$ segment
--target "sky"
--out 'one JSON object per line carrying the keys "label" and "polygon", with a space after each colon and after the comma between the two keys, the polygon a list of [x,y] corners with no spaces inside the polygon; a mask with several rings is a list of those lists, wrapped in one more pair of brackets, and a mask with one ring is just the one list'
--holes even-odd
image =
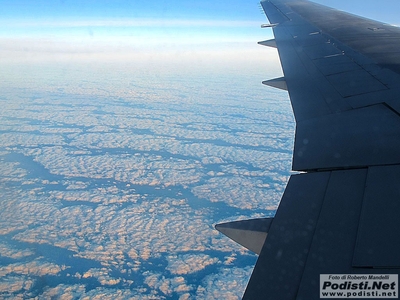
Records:
{"label": "sky", "polygon": [[[216,223],[241,219],[273,216],[290,174],[294,129],[294,122],[287,93],[263,86],[260,81],[282,75],[276,50],[257,45],[257,41],[272,38],[271,30],[259,28],[266,20],[256,1],[47,1],[0,1],[0,297],[14,299],[31,297],[89,299],[240,299],[257,257],[217,232],[213,227]],[[383,0],[379,2],[319,0],[318,2],[397,25],[398,0]]]}
{"label": "sky", "polygon": [[[267,22],[256,1],[133,1],[74,1],[70,0],[48,1],[7,1],[1,0],[0,5],[0,33],[1,53],[0,60],[4,62],[27,59],[85,59],[159,61],[176,60],[185,63],[193,58],[212,64],[216,62],[226,62],[234,58],[237,63],[249,64],[249,59],[255,64],[258,59],[262,57],[262,51],[254,42],[273,37],[269,29],[260,30],[260,24]],[[397,13],[400,5],[397,0],[369,1],[350,1],[318,0],[319,3],[393,24],[399,23]],[[248,57],[243,63],[243,56]]]}
{"label": "sky", "polygon": [[[87,54],[99,55],[112,52],[113,56],[108,58],[140,59],[156,54],[164,58],[167,53],[170,60],[176,53],[183,54],[195,52],[205,53],[223,49],[243,43],[243,38],[249,35],[255,35],[251,28],[257,27],[259,21],[253,19],[254,14],[262,21],[257,5],[244,7],[238,10],[239,3],[228,7],[217,2],[153,1],[46,1],[39,2],[21,1],[11,2],[4,4],[0,3],[2,17],[0,35],[8,41],[7,46],[16,48],[21,47],[30,54],[57,53],[71,54],[77,56]],[[242,37],[237,39],[238,34]]]}

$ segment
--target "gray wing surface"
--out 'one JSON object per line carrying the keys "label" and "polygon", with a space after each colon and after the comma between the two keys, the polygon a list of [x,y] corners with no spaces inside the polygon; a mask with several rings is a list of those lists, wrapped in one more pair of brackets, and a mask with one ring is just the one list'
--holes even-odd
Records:
{"label": "gray wing surface", "polygon": [[291,176],[275,216],[270,225],[257,262],[244,295],[243,299],[320,299],[320,274],[400,274],[400,58],[400,28],[353,15],[304,0],[263,0],[261,4],[273,28],[275,40],[260,42],[261,45],[277,47],[285,77],[262,82],[267,85],[288,90],[296,122],[295,142],[292,169],[303,173]]}

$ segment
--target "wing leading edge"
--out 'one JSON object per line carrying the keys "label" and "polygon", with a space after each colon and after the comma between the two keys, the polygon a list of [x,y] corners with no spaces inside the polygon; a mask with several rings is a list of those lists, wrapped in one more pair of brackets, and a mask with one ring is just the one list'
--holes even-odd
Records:
{"label": "wing leading edge", "polygon": [[268,229],[268,233],[243,298],[248,299],[320,299],[320,274],[400,274],[400,219],[400,98],[400,29],[392,26],[353,15],[304,0],[263,0],[261,4],[271,24],[275,39],[259,44],[278,48],[284,77],[262,82],[267,85],[288,90],[296,121],[295,143],[292,168],[303,173],[291,176],[275,216]]}

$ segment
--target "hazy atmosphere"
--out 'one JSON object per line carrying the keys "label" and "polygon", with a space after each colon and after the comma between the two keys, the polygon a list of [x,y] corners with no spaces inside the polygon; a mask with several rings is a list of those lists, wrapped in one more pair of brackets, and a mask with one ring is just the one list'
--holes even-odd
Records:
{"label": "hazy atmosphere", "polygon": [[[217,232],[213,225],[226,221],[274,215],[290,173],[294,130],[294,121],[287,93],[263,86],[261,81],[282,75],[276,50],[257,45],[257,41],[273,38],[270,29],[261,29],[260,24],[267,22],[256,1],[213,2],[159,1],[0,1],[0,216],[0,298],[13,299],[38,298],[93,299],[241,299],[257,257]],[[380,10],[377,3],[320,0],[321,3],[394,24],[399,1],[381,1],[386,7]]]}

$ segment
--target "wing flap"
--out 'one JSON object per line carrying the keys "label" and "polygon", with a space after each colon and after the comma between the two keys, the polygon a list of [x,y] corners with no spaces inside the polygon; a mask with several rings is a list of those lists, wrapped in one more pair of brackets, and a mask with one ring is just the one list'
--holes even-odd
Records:
{"label": "wing flap", "polygon": [[284,77],[279,77],[281,78],[277,78],[261,82],[265,85],[273,87],[284,90],[288,91],[287,86],[287,85],[286,81]]}
{"label": "wing flap", "polygon": [[400,241],[399,228],[400,204],[400,164],[393,166],[382,166],[369,168],[366,185],[365,193],[357,238],[357,242],[354,253],[353,266],[357,267],[372,268],[400,268]]}
{"label": "wing flap", "polygon": [[293,169],[305,171],[312,170],[350,168],[364,167],[383,164],[387,165],[400,163],[399,149],[400,149],[400,120],[399,116],[385,105],[379,104],[345,112],[298,122],[296,128],[296,135],[294,147],[293,165]]}
{"label": "wing flap", "polygon": [[332,172],[330,178],[324,198],[312,243],[311,243],[300,286],[296,298],[299,299],[319,299],[319,274],[350,274],[356,272],[352,267],[352,256],[354,249],[362,203],[367,173],[367,169],[360,169],[358,170],[336,171]]}
{"label": "wing flap", "polygon": [[268,232],[274,218],[262,218],[260,219],[244,220],[218,224],[215,227],[217,230],[254,253],[260,254],[263,245],[267,236]]}
{"label": "wing flap", "polygon": [[276,42],[275,39],[269,39],[271,40],[267,40],[258,42],[258,44],[269,47],[276,48],[277,48]]}
{"label": "wing flap", "polygon": [[275,300],[301,299],[314,300],[319,299],[319,274],[399,274],[399,261],[400,239],[398,233],[398,216],[400,212],[400,165],[348,170],[328,171],[293,175],[290,179],[271,227],[244,295],[243,299],[259,299],[260,294]]}
{"label": "wing flap", "polygon": [[245,293],[243,299],[260,299],[260,295],[267,297],[268,294],[275,300],[281,300],[294,299],[300,282],[318,219],[330,174],[328,171],[321,173],[315,173],[295,175],[291,176],[285,191],[278,210],[275,216],[266,240],[251,277]]}

